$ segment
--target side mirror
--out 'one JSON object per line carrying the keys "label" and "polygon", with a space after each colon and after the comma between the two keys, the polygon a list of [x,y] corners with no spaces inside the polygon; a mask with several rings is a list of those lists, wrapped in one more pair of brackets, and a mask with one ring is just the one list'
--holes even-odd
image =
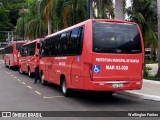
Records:
{"label": "side mirror", "polygon": [[40,49],[40,43],[37,43],[37,49]]}

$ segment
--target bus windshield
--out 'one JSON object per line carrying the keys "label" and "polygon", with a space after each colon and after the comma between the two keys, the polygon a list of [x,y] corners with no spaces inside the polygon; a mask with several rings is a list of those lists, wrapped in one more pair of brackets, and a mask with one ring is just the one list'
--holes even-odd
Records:
{"label": "bus windshield", "polygon": [[102,53],[109,53],[126,54],[132,54],[141,53],[142,51],[140,36],[139,32],[138,31],[137,25],[127,24],[110,23],[98,22],[93,22],[93,52]]}

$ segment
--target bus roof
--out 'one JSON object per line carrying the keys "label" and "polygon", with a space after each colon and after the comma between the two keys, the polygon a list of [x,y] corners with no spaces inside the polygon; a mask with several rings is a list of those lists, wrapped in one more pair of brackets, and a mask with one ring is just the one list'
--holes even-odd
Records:
{"label": "bus roof", "polygon": [[5,47],[5,48],[17,43],[26,43],[28,41],[14,41],[10,43],[6,46]]}
{"label": "bus roof", "polygon": [[87,20],[82,22],[67,28],[54,33],[50,35],[46,36],[46,38],[53,37],[51,36],[57,35],[63,32],[68,31],[73,28],[84,25],[85,24],[88,22],[94,21],[97,22],[105,22],[118,23],[131,24],[133,25],[138,23],[126,21],[120,20],[106,19],[89,19]]}
{"label": "bus roof", "polygon": [[37,41],[38,40],[43,40],[45,38],[37,38],[37,39],[30,41],[24,44],[24,45],[28,45],[29,44]]}

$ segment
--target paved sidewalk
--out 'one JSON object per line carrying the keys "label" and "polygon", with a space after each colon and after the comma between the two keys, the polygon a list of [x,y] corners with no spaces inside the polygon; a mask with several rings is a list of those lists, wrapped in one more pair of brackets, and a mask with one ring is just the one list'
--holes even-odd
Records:
{"label": "paved sidewalk", "polygon": [[147,67],[151,67],[153,69],[149,71],[149,74],[154,75],[157,73],[158,68],[158,64],[156,63],[154,64],[146,64]]}
{"label": "paved sidewalk", "polygon": [[120,92],[120,94],[124,94],[129,96],[138,97],[149,100],[160,101],[160,81],[146,80],[144,78],[143,85],[143,86],[141,90],[136,90],[130,91]]}
{"label": "paved sidewalk", "polygon": [[[140,97],[144,99],[152,100],[156,101],[160,101],[160,81],[149,80],[145,80],[144,78],[143,82],[143,86],[141,90],[126,91],[122,94],[130,95],[128,96]],[[157,72],[158,68],[158,64],[146,64],[147,67],[151,67],[153,69],[149,71],[150,74],[155,75]]]}

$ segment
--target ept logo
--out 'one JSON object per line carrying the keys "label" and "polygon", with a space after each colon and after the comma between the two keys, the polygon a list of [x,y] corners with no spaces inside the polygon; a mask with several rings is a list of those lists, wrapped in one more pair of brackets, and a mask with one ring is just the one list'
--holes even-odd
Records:
{"label": "ept logo", "polygon": [[96,73],[100,73],[101,67],[100,65],[93,65],[93,72]]}

